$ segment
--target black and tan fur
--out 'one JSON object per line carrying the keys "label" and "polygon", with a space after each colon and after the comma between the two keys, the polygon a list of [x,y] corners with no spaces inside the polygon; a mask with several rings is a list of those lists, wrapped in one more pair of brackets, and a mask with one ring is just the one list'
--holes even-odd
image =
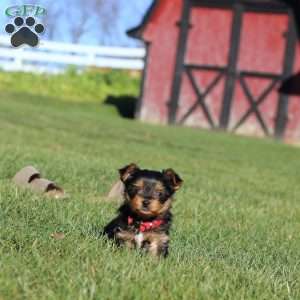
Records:
{"label": "black and tan fur", "polygon": [[[144,250],[155,256],[167,256],[168,252],[169,238],[169,232],[172,220],[171,207],[174,193],[179,189],[182,183],[181,179],[172,169],[168,169],[161,172],[146,170],[141,170],[137,165],[133,163],[119,170],[120,178],[124,184],[124,202],[118,210],[118,216],[105,226],[104,232],[109,238],[114,240],[119,245],[123,245],[129,248],[139,248]],[[162,220],[162,224],[157,227],[141,233],[138,227],[145,222],[151,222],[156,220]],[[132,218],[132,223],[129,224],[128,217]]]}

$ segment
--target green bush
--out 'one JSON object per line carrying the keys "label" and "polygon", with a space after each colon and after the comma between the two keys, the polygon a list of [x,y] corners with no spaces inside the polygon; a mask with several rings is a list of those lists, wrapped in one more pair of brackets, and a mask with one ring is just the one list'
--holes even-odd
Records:
{"label": "green bush", "polygon": [[18,72],[14,72],[10,73],[0,72],[0,91],[5,92],[23,93],[35,95],[46,96],[67,101],[84,102],[103,102],[108,95],[116,96],[127,95],[137,96],[139,91],[140,75],[133,72],[114,70],[101,70],[94,68],[88,69],[84,71],[78,72],[75,67],[70,66],[63,74],[52,75],[46,74],[38,74]]}

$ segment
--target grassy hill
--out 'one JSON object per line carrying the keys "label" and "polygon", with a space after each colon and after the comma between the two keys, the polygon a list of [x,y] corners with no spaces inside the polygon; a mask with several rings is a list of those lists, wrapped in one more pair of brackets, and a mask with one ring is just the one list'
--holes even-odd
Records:
{"label": "grassy hill", "polygon": [[[299,269],[300,195],[300,150],[269,140],[258,140],[186,128],[153,126],[120,117],[115,106],[105,104],[106,97],[110,95],[117,97],[124,95],[137,96],[139,79],[120,72],[94,73],[77,75],[69,71],[67,75],[49,76],[0,73],[0,299],[190,299],[300,299]],[[175,216],[172,230],[170,255],[166,260],[158,261],[133,251],[119,250],[99,236],[99,231],[115,214],[117,203],[107,201],[104,196],[117,178],[117,169],[131,162],[136,162],[142,167],[155,169],[174,168],[184,180],[184,187],[178,192],[173,208]],[[18,189],[11,182],[12,175],[22,167],[31,164],[36,166],[44,176],[62,185],[71,196],[69,200],[53,200]],[[64,232],[65,238],[61,240],[51,238],[52,232]]]}

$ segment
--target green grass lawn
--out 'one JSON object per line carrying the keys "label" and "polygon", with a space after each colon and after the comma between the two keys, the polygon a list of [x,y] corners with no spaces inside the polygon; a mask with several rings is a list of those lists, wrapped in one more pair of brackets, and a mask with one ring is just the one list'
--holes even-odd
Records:
{"label": "green grass lawn", "polygon": [[[258,140],[186,128],[153,126],[121,118],[114,107],[103,104],[106,94],[137,96],[138,92],[138,80],[124,74],[117,74],[124,82],[117,89],[114,82],[106,82],[104,90],[94,90],[94,84],[80,85],[80,76],[74,74],[78,87],[65,76],[40,78],[35,75],[10,74],[0,73],[0,299],[129,299],[300,299],[300,239],[300,149],[267,140]],[[168,167],[174,168],[184,180],[183,188],[178,192],[173,208],[175,217],[171,234],[170,256],[165,260],[158,261],[148,256],[141,256],[137,252],[117,249],[99,236],[99,231],[115,214],[117,203],[106,201],[104,196],[117,178],[117,169],[131,162],[137,162],[141,167],[161,170]],[[64,187],[71,196],[69,200],[53,200],[18,189],[11,182],[12,175],[22,167],[30,164],[36,166],[44,176],[55,181]],[[60,240],[51,239],[52,232],[65,232],[65,238]],[[84,97],[78,96],[79,89]],[[62,80],[66,86],[62,89]],[[81,80],[86,80],[84,73]],[[97,77],[102,82],[102,76]]]}

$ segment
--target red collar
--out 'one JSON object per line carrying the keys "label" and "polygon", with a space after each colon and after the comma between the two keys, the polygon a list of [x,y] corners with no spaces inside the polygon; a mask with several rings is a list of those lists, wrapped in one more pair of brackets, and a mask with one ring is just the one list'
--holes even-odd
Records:
{"label": "red collar", "polygon": [[[160,226],[165,223],[164,220],[158,219],[155,220],[147,222],[141,222],[139,226],[139,231],[142,232],[148,231],[152,229],[158,228]],[[130,216],[128,216],[128,225],[131,225],[134,221],[134,219]]]}

